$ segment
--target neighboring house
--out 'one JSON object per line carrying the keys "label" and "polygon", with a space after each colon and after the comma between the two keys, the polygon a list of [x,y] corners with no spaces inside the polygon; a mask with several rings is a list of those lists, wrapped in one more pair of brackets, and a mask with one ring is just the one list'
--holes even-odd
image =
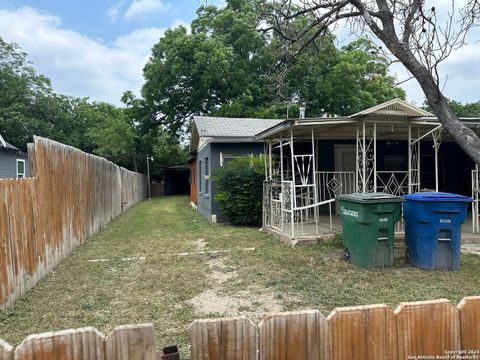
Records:
{"label": "neighboring house", "polygon": [[0,134],[0,178],[23,178],[29,176],[29,167],[27,154],[16,147],[12,145],[5,141],[3,137]]}
{"label": "neighboring house", "polygon": [[253,138],[256,134],[280,123],[283,120],[242,118],[229,118],[196,116],[193,120],[190,144],[190,154],[192,166],[191,179],[191,201],[202,215],[213,223],[225,221],[214,199],[216,188],[215,183],[211,181],[211,175],[216,168],[237,157],[252,154],[264,154],[264,141],[254,141]]}

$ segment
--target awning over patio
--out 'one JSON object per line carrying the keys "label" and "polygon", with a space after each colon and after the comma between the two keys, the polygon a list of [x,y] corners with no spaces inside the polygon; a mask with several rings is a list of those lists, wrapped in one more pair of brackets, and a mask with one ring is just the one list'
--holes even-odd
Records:
{"label": "awning over patio", "polygon": [[[322,233],[319,222],[326,213],[331,217],[328,226],[332,227],[332,211],[335,212],[335,197],[340,194],[355,192],[386,192],[397,196],[422,190],[421,168],[422,164],[421,150],[431,152],[432,173],[434,190],[439,191],[439,149],[443,141],[453,141],[436,117],[424,110],[409,104],[403,100],[395,99],[352,115],[344,117],[326,117],[310,119],[288,119],[256,135],[255,139],[264,141],[266,145],[266,180],[264,190],[264,226],[293,240],[306,236],[305,229],[313,229],[316,236]],[[476,131],[480,126],[480,118],[469,118],[460,120]],[[337,168],[337,155],[341,155],[343,150],[344,161],[348,155],[348,169]],[[335,169],[322,169],[322,163],[331,162],[335,155]],[[397,148],[397,152],[388,158],[381,152],[388,148]],[[479,172],[472,171],[472,184],[480,184],[480,179],[473,179]],[[333,150],[325,151],[328,146],[337,148]],[[474,204],[478,210],[479,199]],[[428,148],[422,145],[428,141]],[[386,160],[390,162],[389,166],[385,166]],[[314,236],[309,230],[308,237]]]}

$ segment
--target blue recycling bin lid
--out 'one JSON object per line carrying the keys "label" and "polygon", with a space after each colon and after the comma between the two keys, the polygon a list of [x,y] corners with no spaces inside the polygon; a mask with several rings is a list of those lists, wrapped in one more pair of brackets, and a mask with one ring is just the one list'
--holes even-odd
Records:
{"label": "blue recycling bin lid", "polygon": [[418,201],[429,202],[473,202],[472,198],[462,195],[450,193],[442,192],[420,192],[401,196],[406,200]]}

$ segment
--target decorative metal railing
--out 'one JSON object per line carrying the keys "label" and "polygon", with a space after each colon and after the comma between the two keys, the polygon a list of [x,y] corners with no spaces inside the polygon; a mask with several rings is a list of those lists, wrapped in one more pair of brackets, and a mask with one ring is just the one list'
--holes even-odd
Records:
{"label": "decorative metal railing", "polygon": [[377,181],[376,192],[382,192],[398,196],[408,194],[408,171],[377,171]]}
{"label": "decorative metal railing", "polygon": [[347,194],[356,192],[356,176],[355,172],[322,172],[320,171],[316,173],[316,182],[318,187],[319,199],[320,201],[324,201],[337,198],[335,197],[342,194]]}

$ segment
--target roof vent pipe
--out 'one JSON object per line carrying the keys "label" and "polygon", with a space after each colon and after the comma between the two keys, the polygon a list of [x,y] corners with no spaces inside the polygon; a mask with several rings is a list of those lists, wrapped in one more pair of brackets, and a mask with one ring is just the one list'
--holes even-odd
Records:
{"label": "roof vent pipe", "polygon": [[305,117],[306,106],[305,102],[303,102],[301,107],[299,109],[299,117],[300,119],[304,119]]}

